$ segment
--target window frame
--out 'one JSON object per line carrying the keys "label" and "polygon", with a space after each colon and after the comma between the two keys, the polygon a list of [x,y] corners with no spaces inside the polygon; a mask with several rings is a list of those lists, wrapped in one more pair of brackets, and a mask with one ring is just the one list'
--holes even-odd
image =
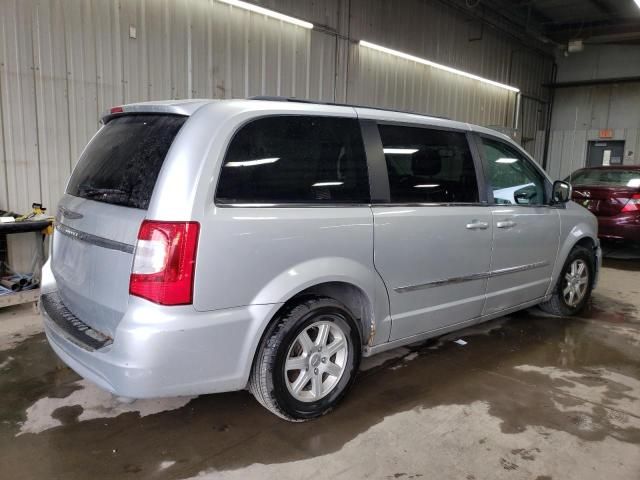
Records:
{"label": "window frame", "polygon": [[[357,116],[339,115],[329,115],[315,114],[307,112],[294,113],[290,112],[273,112],[253,116],[236,125],[230,135],[226,143],[220,162],[217,174],[216,183],[213,193],[213,203],[216,208],[340,208],[367,207],[371,205],[372,191],[371,167],[368,154],[365,140],[363,135],[361,122]],[[256,201],[250,202],[241,202],[231,203],[223,202],[218,199],[218,191],[226,158],[232,144],[236,137],[242,129],[254,122],[260,120],[275,117],[307,117],[331,119],[346,119],[355,121],[359,130],[365,156],[365,162],[367,170],[367,174],[369,190],[369,202],[312,202],[268,203]]]}
{"label": "window frame", "polygon": [[539,174],[543,181],[543,186],[545,197],[542,204],[533,205],[511,204],[508,207],[539,208],[545,207],[558,208],[566,208],[565,204],[551,204],[552,190],[552,183],[545,172],[529,154],[518,145],[504,140],[503,138],[485,133],[474,132],[473,135],[477,150],[482,162],[485,179],[485,194],[489,205],[505,207],[504,205],[496,203],[494,197],[489,175],[490,168],[484,150],[483,139],[487,139],[501,144],[516,151],[522,158],[526,162]]}
{"label": "window frame", "polygon": [[[484,165],[479,155],[478,145],[473,137],[473,131],[458,128],[432,124],[384,120],[360,120],[367,157],[370,168],[370,176],[376,176],[370,182],[372,206],[380,206],[393,207],[400,206],[423,207],[454,206],[488,206],[487,189],[485,183]],[[464,135],[472,157],[478,190],[478,202],[391,202],[389,178],[379,127],[385,125],[460,133]]]}

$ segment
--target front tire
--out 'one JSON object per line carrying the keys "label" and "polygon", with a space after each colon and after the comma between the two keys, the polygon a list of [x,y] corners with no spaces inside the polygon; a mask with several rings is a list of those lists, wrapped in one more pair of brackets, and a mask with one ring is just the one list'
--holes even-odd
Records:
{"label": "front tire", "polygon": [[569,255],[562,270],[552,297],[549,301],[540,304],[540,308],[544,311],[553,315],[560,316],[571,316],[580,313],[586,305],[591,295],[595,273],[595,259],[592,251],[582,246],[575,246]]}
{"label": "front tire", "polygon": [[341,400],[352,383],[358,368],[361,354],[359,334],[353,316],[344,305],[328,297],[312,297],[301,301],[283,311],[267,330],[253,365],[249,386],[249,390],[261,404],[275,414],[289,421],[303,421],[326,414]]}

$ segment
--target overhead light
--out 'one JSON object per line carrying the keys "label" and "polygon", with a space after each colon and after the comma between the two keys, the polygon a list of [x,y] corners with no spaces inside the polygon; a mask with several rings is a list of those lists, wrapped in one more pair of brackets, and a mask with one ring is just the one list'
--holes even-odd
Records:
{"label": "overhead light", "polygon": [[314,25],[312,23],[305,21],[271,10],[246,2],[239,0],[218,0],[218,1],[240,8],[257,13],[276,19],[290,23],[308,29],[313,29]]}
{"label": "overhead light", "polygon": [[497,163],[506,164],[512,164],[517,162],[519,160],[515,158],[500,158],[494,161]]}
{"label": "overhead light", "polygon": [[583,40],[579,39],[577,40],[572,40],[568,42],[567,51],[570,53],[574,53],[583,51],[584,47]]}
{"label": "overhead light", "polygon": [[312,187],[319,187],[338,186],[343,185],[344,182],[332,181],[334,182],[318,182],[312,185]]}
{"label": "overhead light", "polygon": [[279,160],[279,157],[275,158],[268,158],[252,160],[242,161],[235,161],[229,162],[224,165],[227,167],[243,167],[260,165],[274,163]]}
{"label": "overhead light", "polygon": [[415,185],[414,188],[435,188],[441,186],[438,184],[417,184],[419,185]]}
{"label": "overhead light", "polygon": [[640,7],[640,0],[634,0],[636,4],[638,7],[639,9]]}
{"label": "overhead light", "polygon": [[402,58],[452,73],[472,79],[511,91],[516,92],[520,91],[518,88],[504,84],[491,80],[466,72],[411,55],[372,43],[361,39],[359,43],[362,46]]}
{"label": "overhead light", "polygon": [[383,151],[386,154],[407,155],[413,154],[417,152],[418,150],[419,149],[403,148],[384,148]]}

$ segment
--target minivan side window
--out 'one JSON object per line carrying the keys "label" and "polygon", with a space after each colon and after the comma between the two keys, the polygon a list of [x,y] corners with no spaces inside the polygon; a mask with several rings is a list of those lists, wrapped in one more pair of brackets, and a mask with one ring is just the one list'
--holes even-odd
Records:
{"label": "minivan side window", "polygon": [[488,184],[492,191],[495,204],[534,205],[545,205],[545,179],[530,162],[527,158],[512,147],[501,141],[482,137],[482,142],[488,174]]}
{"label": "minivan side window", "polygon": [[221,169],[215,201],[221,204],[244,203],[369,203],[369,188],[366,158],[359,125],[356,119],[344,118],[288,115],[264,117],[253,121],[242,127],[231,140]]}
{"label": "minivan side window", "polygon": [[394,125],[379,125],[379,129],[386,161],[390,188],[390,202],[395,203],[477,203],[479,199],[477,179],[473,160],[465,133],[425,128]]}

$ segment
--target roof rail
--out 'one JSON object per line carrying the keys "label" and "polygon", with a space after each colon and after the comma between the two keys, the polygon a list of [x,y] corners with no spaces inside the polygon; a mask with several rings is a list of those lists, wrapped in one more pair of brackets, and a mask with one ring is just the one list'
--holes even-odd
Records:
{"label": "roof rail", "polygon": [[253,96],[247,98],[250,100],[257,100],[272,101],[287,102],[311,104],[325,105],[358,108],[366,108],[397,113],[403,113],[424,116],[441,119],[450,120],[450,118],[442,116],[422,113],[413,111],[409,111],[387,108],[376,107],[365,105],[342,103],[319,101],[306,99],[302,99],[294,97],[274,96]]}

